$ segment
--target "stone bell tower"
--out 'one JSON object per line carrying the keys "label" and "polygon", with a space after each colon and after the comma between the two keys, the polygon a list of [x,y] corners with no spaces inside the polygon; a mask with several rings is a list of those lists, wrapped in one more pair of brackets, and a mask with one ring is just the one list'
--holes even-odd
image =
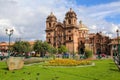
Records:
{"label": "stone bell tower", "polygon": [[53,45],[54,41],[53,42],[54,38],[53,40],[54,36],[54,27],[56,26],[57,20],[56,16],[54,16],[54,15],[51,11],[51,14],[47,17],[46,22],[46,40],[49,44]]}
{"label": "stone bell tower", "polygon": [[77,15],[76,14],[72,9],[71,7],[70,10],[66,13],[64,21],[65,21],[66,28],[67,27],[69,27],[74,25],[75,27],[77,24]]}
{"label": "stone bell tower", "polygon": [[71,53],[77,52],[76,51],[78,46],[77,42],[78,44],[78,32],[77,28],[78,30],[77,23],[77,15],[76,14],[72,9],[71,7],[70,9],[65,15],[64,23],[65,27],[65,33],[66,37],[65,35],[66,39],[66,46]]}

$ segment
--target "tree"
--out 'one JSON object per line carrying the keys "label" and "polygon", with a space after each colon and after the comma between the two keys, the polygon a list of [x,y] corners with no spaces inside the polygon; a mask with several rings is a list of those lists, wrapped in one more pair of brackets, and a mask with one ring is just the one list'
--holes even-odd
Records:
{"label": "tree", "polygon": [[50,46],[47,42],[43,42],[42,45],[43,51],[44,53],[49,52]]}
{"label": "tree", "polygon": [[42,41],[38,40],[34,43],[33,49],[34,51],[40,54],[42,51]]}
{"label": "tree", "polygon": [[15,44],[13,46],[13,51],[20,53],[24,53],[22,52],[26,53],[31,51],[31,46],[29,42],[25,41],[19,41],[15,42]]}
{"label": "tree", "polygon": [[39,40],[37,40],[34,45],[33,47],[34,51],[40,54],[42,58],[46,53],[47,52],[53,54],[57,53],[57,49],[52,46],[45,41],[43,42]]}
{"label": "tree", "polygon": [[88,58],[92,57],[93,53],[92,55],[92,50],[88,49],[87,50],[86,48],[85,53],[86,58]]}
{"label": "tree", "polygon": [[54,54],[58,52],[57,48],[50,46],[49,45],[49,49],[48,52],[52,54]]}
{"label": "tree", "polygon": [[24,52],[26,53],[31,51],[31,46],[29,42],[24,42],[22,43]]}
{"label": "tree", "polygon": [[62,45],[58,48],[58,52],[61,53],[65,53],[69,50],[65,47],[67,46]]}
{"label": "tree", "polygon": [[41,53],[42,57],[47,53],[45,52],[49,52],[50,47],[51,48],[49,44],[47,42],[43,42],[42,44],[42,48],[43,48]]}

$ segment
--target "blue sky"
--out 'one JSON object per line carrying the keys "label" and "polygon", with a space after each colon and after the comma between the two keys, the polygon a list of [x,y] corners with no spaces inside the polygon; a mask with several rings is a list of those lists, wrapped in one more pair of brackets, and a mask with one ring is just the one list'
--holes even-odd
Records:
{"label": "blue sky", "polygon": [[95,33],[101,31],[105,34],[110,36],[112,37],[116,37],[116,35],[115,31],[120,28],[120,0],[0,0],[0,33],[1,31],[0,37],[0,41],[8,41],[8,37],[5,33],[5,29],[7,28],[10,29],[14,29],[14,33],[12,36],[12,41],[14,41],[18,38],[20,38],[24,40],[34,40],[38,39],[41,40],[45,40],[46,35],[45,32],[45,28],[46,28],[45,24],[47,16],[50,15],[51,11],[57,18],[57,20],[63,22],[66,12],[69,11],[70,8],[72,8],[77,15],[77,23],[78,21],[78,24],[81,19],[84,25],[85,24],[89,29],[91,34],[93,32]]}
{"label": "blue sky", "polygon": [[96,5],[105,4],[117,1],[120,1],[118,0],[76,0],[76,4],[79,5],[92,6]]}
{"label": "blue sky", "polygon": [[[89,7],[97,5],[100,5],[107,4],[115,2],[119,2],[120,0],[76,0],[76,5],[81,6],[85,6]],[[104,18],[106,21],[111,22],[117,24],[119,24],[120,22],[120,14],[116,14],[118,15],[107,16]]]}
{"label": "blue sky", "polygon": [[106,17],[105,20],[109,22],[116,23],[114,24],[119,24],[120,22],[120,14],[112,16],[110,16]]}

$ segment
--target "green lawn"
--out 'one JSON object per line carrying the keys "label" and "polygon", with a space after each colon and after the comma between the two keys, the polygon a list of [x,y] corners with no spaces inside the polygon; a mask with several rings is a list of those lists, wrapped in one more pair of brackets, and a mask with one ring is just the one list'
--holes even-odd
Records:
{"label": "green lawn", "polygon": [[74,67],[70,68],[69,66],[69,68],[65,67],[67,68],[55,67],[44,67],[39,64],[37,64],[29,66],[24,66],[24,68],[20,70],[10,71],[7,70],[6,63],[4,62],[0,62],[0,80],[120,80],[120,73],[117,68],[113,61],[111,60],[95,60],[97,61],[93,61],[95,62],[95,66],[85,67]]}

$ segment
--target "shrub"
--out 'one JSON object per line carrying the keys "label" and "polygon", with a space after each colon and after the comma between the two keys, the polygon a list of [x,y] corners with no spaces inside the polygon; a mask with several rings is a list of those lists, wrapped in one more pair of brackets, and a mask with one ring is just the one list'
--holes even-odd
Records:
{"label": "shrub", "polygon": [[88,49],[87,50],[86,48],[85,53],[86,58],[88,58],[92,57],[92,51]]}

